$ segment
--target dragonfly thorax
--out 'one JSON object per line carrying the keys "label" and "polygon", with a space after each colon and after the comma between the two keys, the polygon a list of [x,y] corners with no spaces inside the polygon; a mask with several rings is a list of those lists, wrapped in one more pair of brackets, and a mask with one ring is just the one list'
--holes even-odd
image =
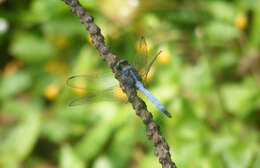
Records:
{"label": "dragonfly thorax", "polygon": [[129,65],[122,68],[122,76],[123,82],[124,80],[126,84],[131,86],[135,85],[136,81],[141,81],[141,78],[132,66]]}

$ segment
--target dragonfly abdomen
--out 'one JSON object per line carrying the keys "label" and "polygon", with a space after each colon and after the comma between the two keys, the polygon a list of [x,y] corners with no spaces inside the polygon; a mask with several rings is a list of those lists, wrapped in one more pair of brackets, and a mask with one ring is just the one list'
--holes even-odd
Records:
{"label": "dragonfly abdomen", "polygon": [[171,118],[171,115],[170,114],[160,102],[146,89],[145,89],[143,85],[140,81],[136,81],[136,88],[142,92],[157,108],[166,115],[170,118]]}

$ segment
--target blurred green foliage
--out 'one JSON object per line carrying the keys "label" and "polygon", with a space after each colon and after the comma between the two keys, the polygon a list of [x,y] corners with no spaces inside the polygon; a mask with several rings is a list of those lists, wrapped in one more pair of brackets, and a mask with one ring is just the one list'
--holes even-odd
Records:
{"label": "blurred green foliage", "polygon": [[[259,130],[260,124],[260,2],[252,0],[207,0],[203,1],[193,0],[98,0],[79,0],[95,18],[95,22],[100,26],[107,42],[117,55],[132,62],[137,53],[136,46],[141,35],[145,36],[152,55],[161,49],[163,52],[157,60],[151,71],[149,89],[167,108],[173,115],[172,119],[167,118],[162,114],[147,100],[148,108],[153,114],[170,146],[173,159],[179,167],[186,168],[192,167],[209,168],[260,168]],[[122,103],[123,94],[110,95],[117,97],[118,101],[98,101],[91,104],[73,107],[68,107],[68,101],[83,94],[66,86],[66,79],[71,75],[110,71],[92,45],[88,34],[80,22],[62,1],[44,0],[0,0],[0,157],[0,168],[16,168],[20,167],[33,168],[81,168],[85,167],[102,168],[116,168],[133,167],[144,168],[160,166],[153,152],[153,147],[145,134],[145,128],[129,104]]]}

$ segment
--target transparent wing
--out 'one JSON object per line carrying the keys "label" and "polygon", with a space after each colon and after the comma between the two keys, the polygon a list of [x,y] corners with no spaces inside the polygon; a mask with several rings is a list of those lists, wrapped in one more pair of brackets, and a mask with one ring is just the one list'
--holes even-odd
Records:
{"label": "transparent wing", "polygon": [[113,91],[113,88],[109,88],[109,89],[104,90],[101,92],[90,92],[85,95],[86,96],[79,97],[74,99],[69,102],[69,106],[76,106],[85,104],[89,104],[99,101],[112,101],[116,99],[113,99],[113,94],[112,96]]}
{"label": "transparent wing", "polygon": [[88,80],[96,79],[94,78],[97,76],[93,75],[74,75],[72,76],[71,76],[67,79],[66,84],[69,87],[77,89],[86,89],[88,82]]}
{"label": "transparent wing", "polygon": [[154,58],[153,56],[153,58],[150,62],[146,67],[144,78],[145,81],[147,81],[147,77],[150,70],[153,64],[156,60],[158,56],[162,53],[161,49],[155,56]]}
{"label": "transparent wing", "polygon": [[67,79],[66,84],[67,86],[71,88],[85,90],[88,92],[94,90],[102,90],[113,87],[116,85],[116,81],[115,81],[112,73],[101,73],[103,74],[94,73],[92,74],[76,75],[74,75],[72,76]]}
{"label": "transparent wing", "polygon": [[112,73],[103,73],[101,74],[95,73],[91,74],[81,75],[75,75],[68,78],[66,82],[66,85],[71,88],[75,90],[74,91],[80,95],[84,95],[84,96],[77,98],[73,99],[69,104],[69,106],[73,106],[92,103],[98,101],[106,100],[110,100],[113,95],[112,96],[113,89],[116,85],[116,82],[113,77]]}
{"label": "transparent wing", "polygon": [[137,70],[139,74],[145,82],[147,80],[147,76],[153,64],[156,60],[159,55],[160,55],[162,51],[160,51],[153,57],[149,55],[149,50],[150,50],[146,41],[144,37],[142,36],[138,43],[137,48],[137,54],[134,59],[134,66]]}
{"label": "transparent wing", "polygon": [[88,104],[94,102],[97,98],[95,97],[98,97],[94,94],[88,94],[82,97],[76,98],[72,100],[69,102],[69,106],[75,106],[84,104]]}
{"label": "transparent wing", "polygon": [[137,54],[134,59],[134,63],[133,64],[134,66],[142,77],[145,75],[145,70],[147,65],[148,59],[148,48],[147,43],[144,37],[142,36],[140,40],[138,41],[137,46]]}

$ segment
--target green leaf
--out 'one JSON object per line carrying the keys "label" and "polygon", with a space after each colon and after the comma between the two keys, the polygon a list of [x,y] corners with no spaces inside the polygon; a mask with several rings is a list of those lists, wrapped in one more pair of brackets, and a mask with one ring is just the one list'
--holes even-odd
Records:
{"label": "green leaf", "polygon": [[98,63],[99,62],[97,54],[93,48],[85,46],[80,50],[79,55],[75,60],[74,62],[74,66],[73,73],[81,74],[85,74],[90,72],[90,71],[94,69],[94,68]]}
{"label": "green leaf", "polygon": [[[19,108],[20,111],[26,111],[23,116],[23,119],[6,135],[5,136],[1,135],[0,144],[0,167],[7,167],[10,165],[19,165],[19,163],[23,161],[29,154],[31,152],[34,145],[38,137],[40,129],[41,123],[41,116],[38,108],[32,106],[27,104],[16,104]],[[12,110],[11,109],[11,107],[7,108],[8,109]]]}
{"label": "green leaf", "polygon": [[85,167],[83,161],[80,160],[75,153],[71,147],[67,144],[62,146],[60,155],[59,160],[59,168],[83,168]]}
{"label": "green leaf", "polygon": [[226,162],[227,166],[231,168],[240,168],[249,167],[249,165],[254,153],[254,147],[253,149],[251,145],[251,147],[244,144],[243,145],[239,144],[235,146],[230,150],[225,151],[223,155],[224,159],[224,162]]}
{"label": "green leaf", "polygon": [[108,157],[111,162],[112,166],[113,167],[122,168],[127,167],[128,164],[130,160],[131,156],[134,151],[134,148],[136,143],[137,135],[136,136],[137,132],[130,121],[129,125],[125,125],[124,127],[120,127],[119,131],[118,129],[117,131],[110,146],[108,150]]}
{"label": "green leaf", "polygon": [[98,8],[99,2],[100,1],[94,0],[80,0],[80,2],[82,5],[83,6],[88,9],[92,9],[96,10]]}
{"label": "green leaf", "polygon": [[45,61],[50,58],[55,56],[55,48],[45,39],[41,37],[31,34],[26,33],[28,34],[23,34],[17,35],[15,39],[13,40],[10,49],[10,53],[19,59],[20,59],[26,62],[33,63],[40,63],[41,61]]}
{"label": "green leaf", "polygon": [[108,140],[114,130],[113,122],[109,121],[105,121],[100,123],[89,131],[78,143],[75,147],[75,150],[76,152],[80,157],[81,158],[87,162],[88,162],[95,157],[94,156],[98,155],[104,147]]}
{"label": "green leaf", "polygon": [[7,99],[7,98],[15,95],[23,91],[28,88],[31,84],[32,82],[30,77],[28,73],[24,72],[17,72],[10,75],[5,75],[0,82],[0,99]]}
{"label": "green leaf", "polygon": [[143,168],[155,167],[159,167],[161,166],[158,161],[156,157],[151,153],[152,154],[144,155],[143,158],[137,158],[141,160],[137,160],[140,161],[140,166],[138,167]]}
{"label": "green leaf", "polygon": [[219,57],[216,58],[215,65],[216,69],[222,70],[222,71],[228,68],[234,67],[237,63],[238,61],[238,57],[234,51],[227,51],[229,52],[224,52],[217,56]]}
{"label": "green leaf", "polygon": [[[201,143],[200,145],[199,141],[195,141],[191,140],[193,141],[185,141],[185,143],[184,143],[175,150],[178,155],[176,155],[176,159],[179,163],[178,166],[181,167],[193,167],[195,165],[197,167],[201,167],[199,166],[200,164],[201,152],[202,148]],[[189,160],[188,162],[186,161]]]}
{"label": "green leaf", "polygon": [[23,22],[38,23],[45,23],[51,19],[51,18],[56,16],[60,13],[67,10],[67,6],[62,2],[61,1],[45,0],[33,0],[31,3],[31,7],[29,11],[27,9],[22,18]]}
{"label": "green leaf", "polygon": [[185,68],[182,73],[182,85],[189,90],[192,94],[192,92],[196,95],[202,95],[200,96],[207,94],[211,92],[213,88],[212,83],[213,85],[213,80],[211,75],[210,66],[207,60],[208,59],[202,58],[199,64],[195,66]]}
{"label": "green leaf", "polygon": [[216,153],[218,154],[223,152],[232,146],[237,142],[236,139],[237,138],[233,135],[222,135],[214,137],[212,143],[211,142],[212,146],[212,149],[211,147],[212,153]]}
{"label": "green leaf", "polygon": [[112,168],[113,166],[112,167],[111,162],[108,157],[104,156],[100,156],[102,157],[98,157],[95,161],[93,165],[93,168]]}
{"label": "green leaf", "polygon": [[242,118],[247,116],[251,113],[254,108],[257,108],[259,99],[260,91],[255,88],[258,88],[257,83],[252,79],[248,78],[241,84],[235,83],[237,84],[228,84],[222,87],[221,90],[222,95],[226,106],[229,112]]}
{"label": "green leaf", "polygon": [[252,167],[254,168],[258,168],[260,164],[260,152],[259,147],[258,145],[258,150],[255,155],[256,158],[254,162]]}
{"label": "green leaf", "polygon": [[235,20],[236,14],[235,8],[234,8],[232,3],[229,3],[221,1],[214,1],[210,3],[209,2],[208,8],[207,8],[210,13],[216,18],[223,21],[229,21],[231,24]]}
{"label": "green leaf", "polygon": [[233,40],[237,39],[240,35],[241,33],[234,25],[222,22],[213,21],[211,22],[210,22],[204,27],[205,31],[205,35],[208,40],[209,44],[219,46],[223,46],[225,45],[232,40]]}
{"label": "green leaf", "polygon": [[[62,37],[63,35],[66,39],[66,37],[70,37],[74,38],[77,36],[83,38],[85,41],[86,32],[84,28],[80,22],[73,17],[57,17],[59,18],[54,18],[43,25],[43,31],[51,38],[55,38],[57,35]],[[64,26],[65,25],[67,26]]]}
{"label": "green leaf", "polygon": [[260,39],[259,35],[260,31],[260,4],[258,1],[256,5],[254,1],[254,5],[253,12],[255,16],[254,18],[253,16],[252,22],[252,26],[251,30],[249,43],[253,48],[258,47],[260,46]]}

